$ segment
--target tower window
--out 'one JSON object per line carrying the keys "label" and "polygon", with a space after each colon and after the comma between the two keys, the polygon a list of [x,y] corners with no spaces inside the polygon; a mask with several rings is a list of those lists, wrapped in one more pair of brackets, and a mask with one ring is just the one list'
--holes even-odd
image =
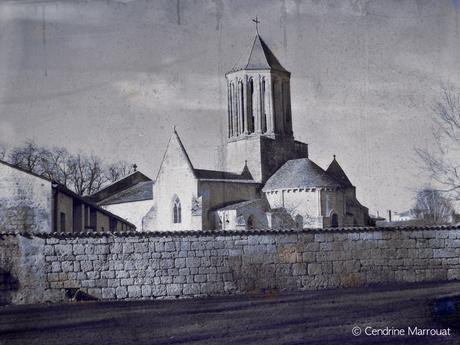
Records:
{"label": "tower window", "polygon": [[173,223],[181,223],[181,204],[179,199],[176,195],[176,197],[173,202]]}
{"label": "tower window", "polygon": [[254,99],[254,86],[252,77],[249,81],[249,86],[248,84],[249,89],[248,106],[247,108],[249,113],[248,114],[248,129],[249,133],[255,132],[254,131],[255,122],[253,104],[255,103],[253,99]]}
{"label": "tower window", "polygon": [[266,106],[267,108],[266,101],[267,103],[266,94],[266,84],[265,79],[262,79],[261,88],[261,129],[262,133],[268,132],[267,131],[267,121]]}

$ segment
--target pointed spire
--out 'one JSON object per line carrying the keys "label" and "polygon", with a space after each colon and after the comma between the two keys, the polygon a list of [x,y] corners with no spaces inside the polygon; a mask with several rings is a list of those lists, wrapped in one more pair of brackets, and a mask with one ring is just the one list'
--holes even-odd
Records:
{"label": "pointed spire", "polygon": [[326,172],[337,180],[344,188],[352,187],[354,186],[352,184],[336,159],[336,155],[334,153],[333,158],[333,159],[326,171]]}
{"label": "pointed spire", "polygon": [[257,31],[257,33],[252,44],[248,59],[247,60],[243,58],[232,68],[231,72],[242,70],[275,70],[283,72],[289,73],[280,63],[274,54],[267,45],[261,37]]}

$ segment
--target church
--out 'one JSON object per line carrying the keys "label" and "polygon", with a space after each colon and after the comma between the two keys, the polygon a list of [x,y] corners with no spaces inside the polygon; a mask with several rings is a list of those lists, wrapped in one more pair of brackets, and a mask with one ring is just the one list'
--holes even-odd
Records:
{"label": "church", "polygon": [[356,190],[334,156],[328,168],[324,170],[308,158],[308,145],[295,140],[292,127],[290,84],[290,72],[285,69],[257,32],[247,58],[226,73],[228,96],[227,129],[227,141],[224,153],[223,171],[197,169],[189,157],[186,148],[175,128],[170,138],[154,183],[150,209],[142,220],[142,231],[179,230],[215,230],[346,227],[353,226],[366,226],[370,224],[368,209],[360,204],[356,197]]}

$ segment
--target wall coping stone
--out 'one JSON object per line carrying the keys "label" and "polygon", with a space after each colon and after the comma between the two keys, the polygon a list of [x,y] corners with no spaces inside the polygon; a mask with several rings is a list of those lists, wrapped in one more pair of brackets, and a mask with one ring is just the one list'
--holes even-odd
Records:
{"label": "wall coping stone", "polygon": [[170,231],[116,232],[89,232],[59,233],[55,232],[51,233],[11,232],[4,231],[0,232],[0,236],[18,236],[29,237],[33,236],[41,238],[91,238],[114,237],[171,237],[194,236],[198,237],[203,236],[222,236],[245,235],[285,234],[314,233],[351,233],[355,232],[392,231],[409,231],[432,230],[460,230],[460,223],[454,225],[400,226],[378,227],[352,227],[330,228],[289,229],[266,229],[244,230],[192,230]]}

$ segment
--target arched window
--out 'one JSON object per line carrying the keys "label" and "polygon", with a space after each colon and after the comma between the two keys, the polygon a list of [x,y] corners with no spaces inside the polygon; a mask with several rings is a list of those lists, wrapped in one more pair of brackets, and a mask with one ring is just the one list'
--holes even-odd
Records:
{"label": "arched window", "polygon": [[173,223],[181,223],[181,204],[179,198],[176,196],[173,202]]}
{"label": "arched window", "polygon": [[238,85],[239,86],[239,90],[240,108],[240,125],[241,127],[239,132],[242,133],[244,133],[245,129],[245,115],[246,115],[244,99],[244,90],[243,83],[241,80]]}
{"label": "arched window", "polygon": [[248,108],[248,129],[249,133],[250,133],[254,132],[255,122],[253,105],[254,103],[253,98],[254,100],[254,88],[253,79],[251,78],[248,85],[249,90],[248,103],[247,110]]}
{"label": "arched window", "polygon": [[334,212],[331,216],[331,227],[335,228],[338,227],[338,215],[335,213]]}
{"label": "arched window", "polygon": [[261,130],[264,134],[267,130],[267,126],[266,101],[267,103],[266,96],[266,83],[265,78],[262,79],[261,88]]}
{"label": "arched window", "polygon": [[250,215],[247,220],[247,229],[251,230],[254,229],[254,220],[252,215]]}

